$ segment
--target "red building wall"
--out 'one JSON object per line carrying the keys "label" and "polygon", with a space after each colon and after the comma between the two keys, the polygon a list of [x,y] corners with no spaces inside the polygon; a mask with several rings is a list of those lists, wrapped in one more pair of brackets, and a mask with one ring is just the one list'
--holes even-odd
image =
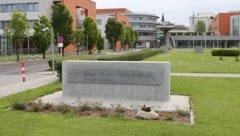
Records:
{"label": "red building wall", "polygon": [[[85,12],[86,16],[87,16],[95,20],[96,18],[96,3],[90,0],[61,0],[62,3],[67,7],[70,12],[71,15],[73,19],[73,29],[76,29],[77,23],[76,16],[77,18],[76,11],[76,7],[85,9]],[[69,46],[65,47],[64,52],[75,52],[75,45],[70,44]]]}
{"label": "red building wall", "polygon": [[77,24],[76,19],[76,7],[84,8],[86,11],[86,16],[87,16],[95,20],[96,18],[96,3],[90,0],[61,0],[61,1],[68,9],[73,18],[73,28],[75,29]]}
{"label": "red building wall", "polygon": [[212,29],[216,35],[230,35],[230,20],[231,16],[238,15],[240,15],[240,12],[229,12],[227,13],[219,13],[216,18],[215,17],[212,21]]}
{"label": "red building wall", "polygon": [[[125,13],[131,13],[131,11],[125,8],[114,8],[110,9],[97,9],[96,12],[98,14],[115,14],[115,20],[122,23],[122,24],[129,25],[130,25],[129,22],[129,21],[128,17],[123,15]],[[117,51],[119,50],[123,47],[121,47],[122,45],[120,41],[117,41],[115,45],[116,52]]]}

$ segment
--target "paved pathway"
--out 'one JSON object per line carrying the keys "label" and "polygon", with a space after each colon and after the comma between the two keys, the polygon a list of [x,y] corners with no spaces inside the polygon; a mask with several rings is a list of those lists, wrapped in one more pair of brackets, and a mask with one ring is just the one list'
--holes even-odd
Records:
{"label": "paved pathway", "polygon": [[232,78],[233,77],[240,78],[240,74],[229,74],[215,73],[171,73],[171,76],[181,76],[196,77],[228,77]]}
{"label": "paved pathway", "polygon": [[[58,80],[58,78],[56,75],[52,75],[52,72],[50,71],[46,71],[48,72],[41,72],[29,75],[27,75],[26,80],[27,78],[26,82],[22,82],[21,77],[21,75],[11,75],[13,76],[0,75],[1,82],[0,83],[0,98],[6,96],[20,92],[30,89],[36,88],[50,83],[54,82]],[[240,74],[229,74],[211,73],[171,73],[171,76],[179,76],[198,77],[229,77],[240,78]]]}
{"label": "paved pathway", "polygon": [[58,80],[58,78],[57,76],[52,74],[52,72],[48,72],[49,71],[45,72],[41,72],[29,75],[27,75],[26,80],[25,82],[22,82],[21,77],[16,75],[6,77],[4,74],[4,76],[0,76],[0,80],[1,78],[2,80],[0,84],[0,98],[6,96],[17,93],[30,89],[36,88],[50,83],[54,82]]}

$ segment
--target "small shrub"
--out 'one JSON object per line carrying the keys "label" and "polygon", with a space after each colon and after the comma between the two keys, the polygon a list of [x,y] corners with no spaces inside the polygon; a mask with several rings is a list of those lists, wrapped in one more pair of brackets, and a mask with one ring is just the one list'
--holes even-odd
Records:
{"label": "small shrub", "polygon": [[26,108],[24,104],[22,103],[16,103],[13,105],[13,109],[16,110],[24,110]]}
{"label": "small shrub", "polygon": [[109,116],[110,115],[106,112],[102,112],[100,115],[100,116],[105,118]]}
{"label": "small shrub", "polygon": [[40,109],[39,105],[36,105],[32,107],[31,111],[34,112],[39,112],[40,110]]}
{"label": "small shrub", "polygon": [[93,103],[92,105],[92,109],[96,111],[104,111],[105,109],[102,105],[101,103]]}
{"label": "small shrub", "polygon": [[117,113],[125,113],[126,111],[123,107],[119,106],[118,107],[117,106],[115,110],[116,112]]}
{"label": "small shrub", "polygon": [[85,102],[86,103],[79,103],[79,107],[78,105],[79,109],[79,111],[83,111],[82,112],[86,111],[90,111],[91,109],[91,105],[89,103]]}
{"label": "small shrub", "polygon": [[[48,60],[48,64],[51,69],[52,67],[52,60]],[[54,63],[56,67],[56,60],[54,60]]]}
{"label": "small shrub", "polygon": [[63,104],[58,107],[58,112],[62,113],[63,114],[68,114],[73,113],[72,109],[69,105],[65,104]]}
{"label": "small shrub", "polygon": [[45,110],[51,110],[53,108],[53,104],[47,103],[43,106],[44,111]]}
{"label": "small shrub", "polygon": [[239,61],[239,59],[236,55],[235,61]]}
{"label": "small shrub", "polygon": [[219,60],[223,60],[223,56],[220,56]]}
{"label": "small shrub", "polygon": [[181,116],[189,116],[191,114],[187,111],[181,110],[177,110],[177,114]]}
{"label": "small shrub", "polygon": [[112,115],[114,116],[112,117],[117,118],[124,118],[124,115],[121,113],[116,113]]}
{"label": "small shrub", "polygon": [[175,118],[173,114],[169,113],[165,115],[164,120],[169,121],[174,121],[174,117]]}
{"label": "small shrub", "polygon": [[62,61],[57,61],[55,64],[55,68],[58,74],[58,76],[60,79],[61,82],[62,80]]}

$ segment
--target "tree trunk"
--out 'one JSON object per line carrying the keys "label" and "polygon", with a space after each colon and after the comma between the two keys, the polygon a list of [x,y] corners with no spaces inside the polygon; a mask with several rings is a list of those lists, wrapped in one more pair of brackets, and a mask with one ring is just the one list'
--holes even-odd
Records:
{"label": "tree trunk", "polygon": [[45,53],[44,51],[43,55],[43,59],[45,59],[46,58]]}
{"label": "tree trunk", "polygon": [[65,47],[63,47],[62,49],[61,47],[62,53],[62,57],[66,56],[65,55],[64,51]]}
{"label": "tree trunk", "polygon": [[17,60],[15,61],[19,62],[20,58],[19,60],[19,46],[16,47]]}

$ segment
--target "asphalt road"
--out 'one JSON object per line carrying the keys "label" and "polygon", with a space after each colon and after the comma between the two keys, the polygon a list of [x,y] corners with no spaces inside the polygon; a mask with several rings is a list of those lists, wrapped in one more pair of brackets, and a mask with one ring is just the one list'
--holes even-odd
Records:
{"label": "asphalt road", "polygon": [[[44,59],[46,60],[41,60],[27,61],[23,62],[25,63],[25,68],[26,74],[30,74],[38,72],[45,71],[49,69],[48,62],[48,60]],[[21,74],[22,68],[21,62],[6,62],[8,63],[4,63],[0,64],[0,75],[16,75]]]}

